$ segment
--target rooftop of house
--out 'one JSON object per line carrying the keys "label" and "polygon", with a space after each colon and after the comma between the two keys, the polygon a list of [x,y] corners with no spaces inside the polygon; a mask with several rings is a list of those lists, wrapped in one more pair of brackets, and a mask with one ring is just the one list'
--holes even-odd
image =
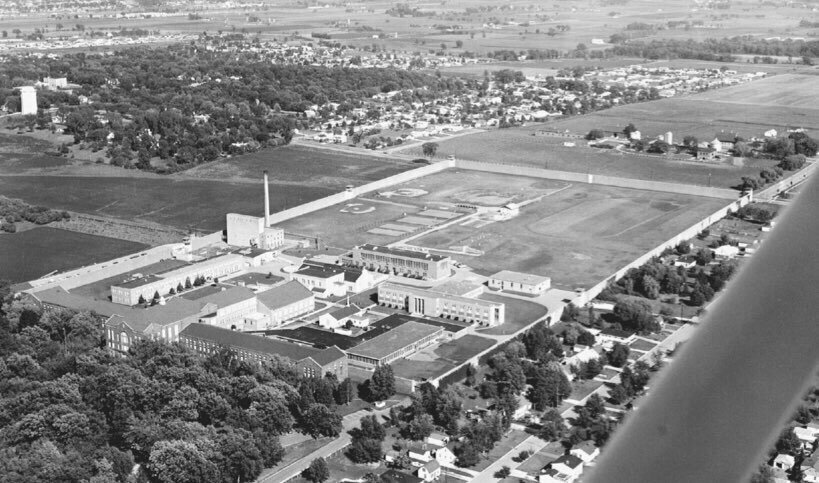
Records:
{"label": "rooftop of house", "polygon": [[282,285],[257,293],[257,300],[267,308],[273,310],[287,306],[313,296],[313,293],[298,281],[291,281]]}
{"label": "rooftop of house", "polygon": [[574,446],[571,450],[578,450],[583,452],[589,455],[593,454],[597,449],[597,447],[594,442],[590,440],[586,440]]}
{"label": "rooftop of house", "polygon": [[439,261],[450,258],[445,256],[437,255],[424,252],[405,249],[394,248],[369,244],[365,244],[356,248],[364,251],[377,252],[393,256],[397,256],[422,260]]}
{"label": "rooftop of house", "polygon": [[348,350],[349,353],[354,354],[373,359],[381,359],[397,351],[426,337],[436,335],[434,334],[443,332],[443,328],[417,322],[411,321],[403,324],[387,332]]}
{"label": "rooftop of house", "polygon": [[549,464],[553,466],[559,464],[565,465],[570,468],[576,468],[583,465],[583,461],[576,456],[570,454],[566,455],[564,454]]}

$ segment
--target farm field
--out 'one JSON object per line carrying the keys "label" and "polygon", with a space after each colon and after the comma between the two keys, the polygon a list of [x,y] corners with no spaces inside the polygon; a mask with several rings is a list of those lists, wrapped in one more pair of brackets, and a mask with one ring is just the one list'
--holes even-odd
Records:
{"label": "farm field", "polygon": [[733,103],[763,106],[781,106],[805,108],[810,108],[819,94],[819,80],[815,75],[799,74],[783,74],[728,88],[705,92],[692,97],[690,99],[713,101],[721,103]]}
{"label": "farm field", "polygon": [[[742,176],[756,176],[763,167],[774,166],[775,162],[767,160],[754,160],[746,162],[746,166],[738,167],[722,164],[667,160],[660,156],[628,154],[584,147],[585,140],[533,134],[546,128],[543,124],[520,128],[489,131],[473,135],[458,137],[439,142],[438,157],[452,155],[457,158],[497,163],[524,165],[557,170],[638,179],[727,188],[737,185]],[[577,143],[578,147],[563,147],[564,140]],[[622,120],[607,121],[606,125],[619,126]],[[416,152],[408,151],[412,154],[420,154],[420,147]],[[560,130],[568,129],[561,123]],[[602,115],[606,110],[593,115]],[[624,120],[623,127],[629,122]],[[574,118],[579,122],[582,118]]]}
{"label": "farm field", "polygon": [[388,177],[418,167],[405,161],[394,161],[364,153],[358,155],[294,145],[271,149],[265,149],[258,152],[225,159],[199,166],[173,176],[175,177],[211,179],[224,181],[237,180],[261,180],[263,170],[269,170],[269,177],[272,182],[305,184],[316,187],[327,187],[343,189],[349,184],[358,185]]}
{"label": "farm field", "polygon": [[[214,181],[210,180],[184,180],[169,178],[139,178],[44,176],[0,176],[0,192],[9,197],[22,199],[33,204],[91,214],[97,214],[129,219],[141,219],[182,228],[192,226],[200,230],[214,231],[224,229],[225,213],[234,212],[258,216],[263,215],[263,193],[261,180],[258,184]],[[315,187],[307,185],[270,183],[271,211],[275,212],[326,196],[338,191],[327,188]]]}
{"label": "farm field", "polygon": [[0,278],[10,280],[15,283],[34,279],[56,270],[60,271],[77,268],[94,263],[115,258],[144,249],[146,245],[139,243],[104,237],[73,232],[49,227],[39,227],[13,234],[0,234]]}

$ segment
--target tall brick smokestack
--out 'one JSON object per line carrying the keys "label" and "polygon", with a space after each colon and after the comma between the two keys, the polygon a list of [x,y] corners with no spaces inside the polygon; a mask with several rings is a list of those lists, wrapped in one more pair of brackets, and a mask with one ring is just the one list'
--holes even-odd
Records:
{"label": "tall brick smokestack", "polygon": [[269,194],[268,175],[268,171],[264,169],[264,199],[265,197],[264,206],[264,224],[265,228],[270,227],[270,201]]}

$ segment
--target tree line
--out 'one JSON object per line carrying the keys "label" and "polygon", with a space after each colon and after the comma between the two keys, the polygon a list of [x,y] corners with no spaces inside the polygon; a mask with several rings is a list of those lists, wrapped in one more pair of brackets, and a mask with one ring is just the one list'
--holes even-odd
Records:
{"label": "tree line", "polygon": [[[7,284],[1,284],[0,295],[5,302],[0,311],[0,473],[11,481],[28,482],[51,481],[146,481],[150,482],[253,481],[263,469],[279,463],[284,453],[278,437],[294,428],[314,437],[337,436],[341,430],[341,417],[335,408],[352,400],[354,388],[348,380],[302,378],[285,360],[276,359],[261,365],[242,362],[230,350],[222,349],[204,358],[180,345],[141,340],[133,345],[126,359],[105,350],[103,330],[99,318],[87,312],[76,313],[68,310],[42,310],[28,301],[12,301]],[[137,476],[130,476],[135,464],[140,464]]]}
{"label": "tree line", "polygon": [[16,223],[24,221],[30,222],[39,225],[43,225],[59,221],[70,219],[70,214],[65,211],[55,210],[44,207],[29,204],[21,200],[8,198],[4,196],[0,196],[0,230],[10,233],[16,232]]}

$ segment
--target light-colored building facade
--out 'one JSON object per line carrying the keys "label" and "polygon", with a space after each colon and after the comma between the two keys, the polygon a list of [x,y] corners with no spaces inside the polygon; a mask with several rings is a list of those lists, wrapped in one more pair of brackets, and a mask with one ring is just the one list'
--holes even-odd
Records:
{"label": "light-colored building facade", "polygon": [[226,329],[241,330],[245,327],[244,318],[257,312],[257,301],[255,293],[251,290],[243,287],[233,287],[199,299],[199,302],[204,303],[203,310],[206,314],[199,318],[200,322]]}
{"label": "light-colored building facade", "polygon": [[138,304],[141,297],[147,301],[152,300],[157,293],[161,296],[167,295],[173,287],[174,291],[180,284],[183,286],[201,276],[206,279],[213,279],[234,273],[247,267],[248,263],[243,256],[236,254],[227,254],[176,269],[165,273],[143,277],[111,286],[111,296],[114,303],[132,306]]}
{"label": "light-colored building facade", "polygon": [[402,357],[406,357],[431,344],[437,339],[443,335],[443,328],[418,322],[407,322],[397,327],[346,351],[349,359],[367,367],[371,367],[388,364]]}
{"label": "light-colored building facade", "polygon": [[496,326],[504,323],[505,317],[505,307],[503,303],[425,289],[388,282],[378,286],[378,300],[380,305],[406,310],[412,314],[447,318],[466,321],[484,326]]}
{"label": "light-colored building facade", "polygon": [[536,295],[540,295],[550,288],[550,278],[536,275],[506,270],[503,270],[491,276],[489,280],[489,287],[500,290],[505,290]]}
{"label": "light-colored building facade", "polygon": [[21,99],[21,115],[37,115],[37,94],[36,89],[32,86],[23,86],[19,88]]}
{"label": "light-colored building facade", "polygon": [[371,270],[409,277],[417,277],[432,280],[438,280],[451,276],[451,258],[418,251],[365,244],[361,246],[354,247],[352,251],[352,261],[353,265]]}
{"label": "light-colored building facade", "polygon": [[257,293],[258,311],[266,316],[266,320],[263,322],[264,328],[275,328],[287,321],[313,311],[315,307],[315,295],[298,281],[292,281],[265,291]]}
{"label": "light-colored building facade", "polygon": [[317,298],[325,298],[333,296],[339,297],[347,294],[347,287],[344,280],[345,276],[344,272],[340,267],[304,265],[298,270],[291,274],[291,279],[300,283],[316,294]]}
{"label": "light-colored building facade", "polygon": [[268,250],[277,248],[283,245],[284,241],[284,230],[273,227],[266,227],[264,218],[233,213],[226,214],[227,236],[227,244],[240,247],[254,247]]}

